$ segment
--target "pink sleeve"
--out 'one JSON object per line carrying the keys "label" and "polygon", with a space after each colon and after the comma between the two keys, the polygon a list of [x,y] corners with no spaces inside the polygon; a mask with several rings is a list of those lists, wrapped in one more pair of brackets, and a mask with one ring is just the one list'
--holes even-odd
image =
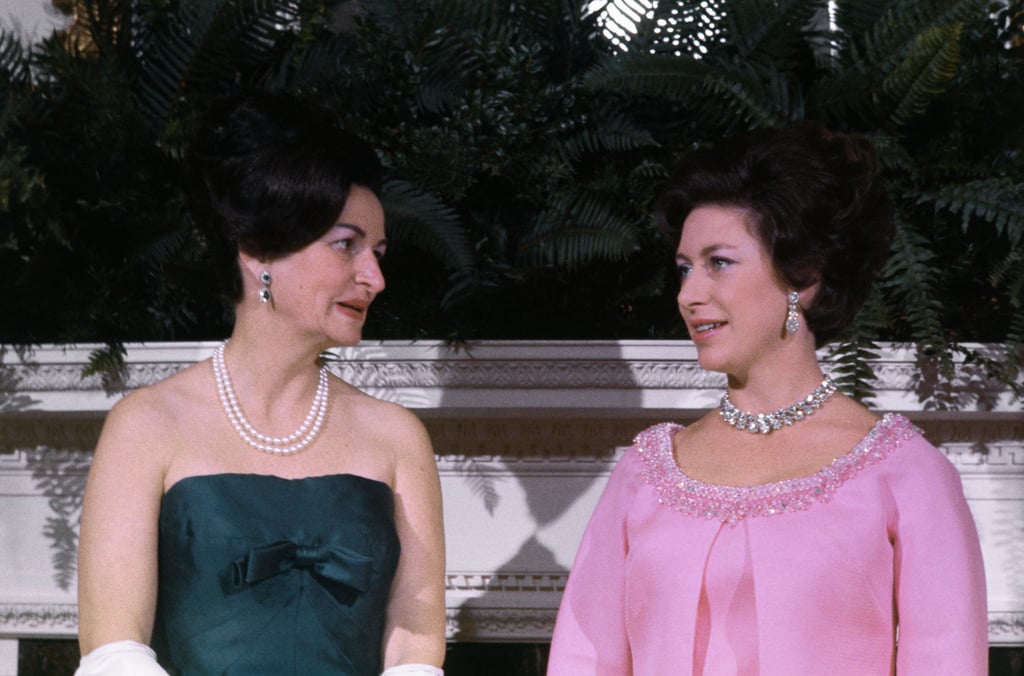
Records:
{"label": "pink sleeve", "polygon": [[913,676],[917,674],[968,676],[988,675],[988,644],[985,575],[976,527],[966,502],[958,472],[941,453],[918,436],[908,442],[898,453],[906,453],[907,464],[901,478],[893,480],[896,515],[892,524],[895,550],[895,590],[899,627],[896,674]]}
{"label": "pink sleeve", "polygon": [[619,462],[612,473],[581,540],[560,606],[553,635],[547,673],[551,676],[628,675],[632,673],[630,649],[626,633],[624,601],[625,591],[625,567],[629,546],[627,534],[627,516],[636,488],[636,459],[632,448]]}

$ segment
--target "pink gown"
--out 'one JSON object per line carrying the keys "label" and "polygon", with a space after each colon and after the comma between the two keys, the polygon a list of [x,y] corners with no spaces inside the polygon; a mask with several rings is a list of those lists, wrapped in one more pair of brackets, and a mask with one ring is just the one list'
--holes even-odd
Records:
{"label": "pink gown", "polygon": [[674,461],[672,437],[681,426],[665,422],[643,431],[614,469],[582,539],[559,610],[549,658],[548,676],[809,676],[819,674],[831,676],[985,676],[987,672],[987,617],[984,573],[977,533],[955,468],[906,418],[889,413],[852,451],[812,476],[758,486],[736,488],[706,484],[687,477]]}

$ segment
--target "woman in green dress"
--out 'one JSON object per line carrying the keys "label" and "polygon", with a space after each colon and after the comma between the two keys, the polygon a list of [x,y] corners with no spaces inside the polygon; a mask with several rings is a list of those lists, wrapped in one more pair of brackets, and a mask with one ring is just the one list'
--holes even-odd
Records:
{"label": "woman in green dress", "polygon": [[369,145],[340,128],[330,110],[283,95],[258,94],[224,99],[204,117],[187,155],[193,211],[221,265],[236,314],[232,335],[209,358],[120,400],[108,415],[91,468],[84,501],[79,559],[80,674],[380,674],[440,674],[445,651],[444,554],[440,487],[431,444],[419,419],[402,407],[370,397],[328,372],[319,357],[325,349],[358,343],[369,306],[386,285],[378,262],[386,248],[384,213],[378,197],[382,167]]}

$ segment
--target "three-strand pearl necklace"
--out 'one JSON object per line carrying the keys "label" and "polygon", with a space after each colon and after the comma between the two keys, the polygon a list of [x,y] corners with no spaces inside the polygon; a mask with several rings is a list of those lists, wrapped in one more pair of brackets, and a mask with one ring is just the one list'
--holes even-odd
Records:
{"label": "three-strand pearl necklace", "polygon": [[228,373],[224,357],[225,349],[228,341],[224,341],[214,352],[212,360],[215,379],[220,402],[232,425],[244,442],[260,451],[276,455],[292,455],[309,446],[317,436],[322,426],[327,410],[329,387],[328,371],[326,365],[322,365],[319,371],[318,384],[310,410],[302,424],[296,431],[285,437],[276,437],[263,434],[256,430],[245,416],[239,404]]}

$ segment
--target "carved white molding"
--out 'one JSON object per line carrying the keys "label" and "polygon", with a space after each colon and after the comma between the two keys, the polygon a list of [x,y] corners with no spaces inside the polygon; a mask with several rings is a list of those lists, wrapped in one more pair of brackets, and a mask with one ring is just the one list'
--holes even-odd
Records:
{"label": "carved white molding", "polygon": [[[666,418],[686,423],[717,403],[725,381],[698,368],[694,346],[684,341],[608,341],[579,343],[488,342],[455,351],[437,343],[367,343],[335,352],[334,372],[372,395],[402,404],[420,414],[434,442],[445,500],[448,570],[446,580],[449,637],[459,640],[547,641],[579,537],[618,456],[642,428]],[[74,571],[81,492],[104,415],[121,394],[106,392],[99,377],[80,377],[93,346],[39,348],[27,354],[0,347],[0,544],[0,637],[72,636],[76,631]],[[957,466],[981,535],[989,583],[990,639],[993,644],[1024,645],[1024,421],[1020,404],[969,366],[959,365],[959,378],[937,401],[964,406],[958,413],[922,404],[920,395],[932,376],[922,372],[912,351],[886,345],[875,365],[878,378],[875,409],[906,412]],[[129,345],[127,387],[151,384],[210,355],[217,343]]]}
{"label": "carved white molding", "polygon": [[989,614],[989,630],[990,642],[994,644],[1019,645],[1024,635],[1024,613],[998,612]]}
{"label": "carved white molding", "polygon": [[449,610],[447,616],[447,632],[450,640],[461,640],[507,642],[536,642],[539,636],[549,637],[557,614],[557,609],[547,608],[496,608],[464,606],[457,609]]}
{"label": "carved white molding", "polygon": [[564,591],[568,577],[568,572],[556,573],[452,573],[450,570],[446,576],[446,589],[454,593],[479,592]]}
{"label": "carved white molding", "polygon": [[[555,408],[602,408],[698,410],[716,405],[724,377],[698,368],[695,349],[690,341],[633,341],[566,342],[487,341],[455,349],[436,342],[366,341],[358,346],[333,350],[332,370],[359,388],[389,390],[396,396],[412,395],[412,409],[467,404],[472,408],[513,407],[531,410],[539,408],[531,399],[517,396],[525,391],[569,391],[574,396],[545,400],[544,405]],[[82,370],[96,345],[39,347],[29,351],[0,348],[0,412],[57,411],[105,411],[119,395],[105,392],[99,376],[82,377]],[[921,367],[913,350],[891,344],[882,346],[878,358],[871,360],[877,376],[875,406],[881,410],[925,411],[941,406],[956,406],[964,415],[1019,413],[1020,406],[1005,388],[987,378],[980,366],[956,363],[957,378],[947,387],[935,387],[935,378]],[[129,345],[126,358],[127,388],[150,385],[211,354],[216,343],[158,343]],[[926,406],[921,404],[923,392],[943,392]],[[981,352],[995,354],[996,347],[968,345]],[[821,359],[828,369],[829,354],[822,350]],[[67,394],[78,394],[77,399],[68,401]]]}
{"label": "carved white molding", "polygon": [[7,635],[22,637],[65,637],[77,634],[77,604],[48,604],[44,603],[22,604],[0,603],[0,636]]}

